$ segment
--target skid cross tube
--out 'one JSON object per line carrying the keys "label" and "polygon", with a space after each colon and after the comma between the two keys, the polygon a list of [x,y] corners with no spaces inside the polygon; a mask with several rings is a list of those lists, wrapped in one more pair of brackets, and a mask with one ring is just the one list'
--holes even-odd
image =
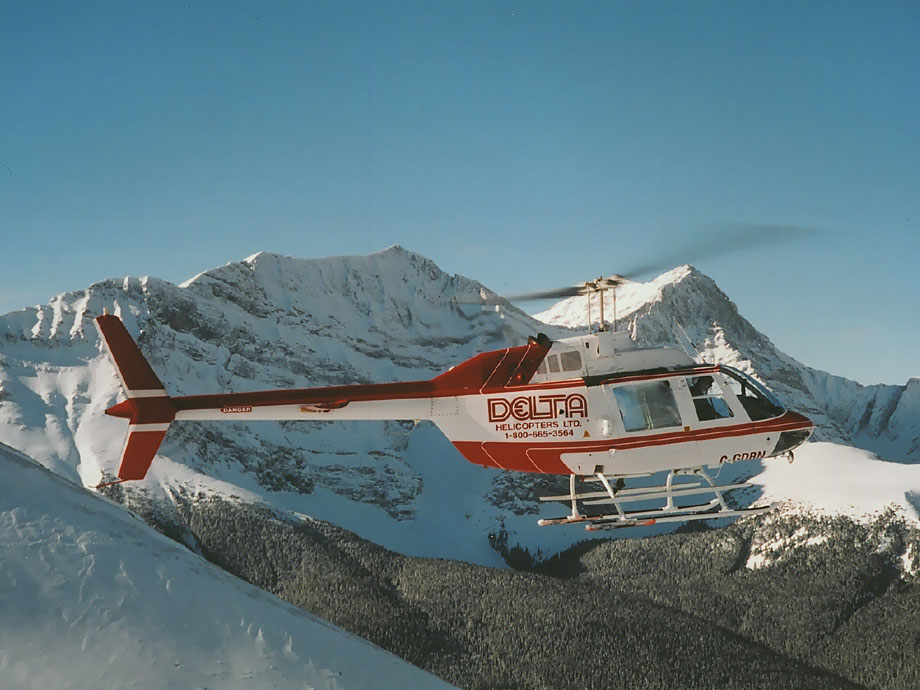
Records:
{"label": "skid cross tube", "polygon": [[[753,486],[746,482],[720,485],[700,466],[670,472],[663,486],[622,488],[623,477],[601,473],[591,476],[582,477],[582,481],[595,481],[602,484],[604,491],[576,492],[576,474],[569,475],[569,494],[539,497],[545,501],[564,501],[571,504],[571,514],[565,517],[541,519],[537,523],[542,526],[578,522],[588,522],[586,529],[592,530],[655,524],[661,522],[671,522],[730,517],[761,513],[773,507],[769,506],[732,509],[725,500],[724,493],[731,490]],[[623,503],[664,499],[666,504],[661,508],[627,511],[623,509]],[[589,515],[579,509],[579,501],[586,506],[612,504],[616,512],[600,515]],[[708,502],[689,506],[677,506],[674,499],[701,494],[709,494],[713,496]],[[698,478],[698,484],[674,484],[674,477],[680,474],[692,475]],[[616,479],[616,483],[611,485],[611,479]]]}
{"label": "skid cross tube", "polygon": [[588,531],[594,531],[614,529],[638,526],[647,526],[661,523],[680,522],[697,520],[727,518],[761,514],[771,510],[779,504],[774,503],[769,505],[736,510],[688,513],[684,514],[674,514],[645,518],[636,516],[630,517],[628,513],[626,520],[617,519],[617,516],[608,516],[593,518],[591,522],[584,527]]}
{"label": "skid cross tube", "polygon": [[[625,490],[617,493],[616,500],[620,502],[631,502],[664,498],[671,498],[714,493],[712,488],[708,486],[689,486],[683,485],[669,491],[663,490],[652,490],[643,493],[623,496]],[[579,495],[585,505],[596,505],[609,504],[613,502],[606,492],[595,492],[591,494]],[[754,486],[749,483],[737,483],[739,484],[723,485],[718,487],[720,491],[725,491]],[[672,505],[667,505],[665,509],[670,510],[675,508],[672,501]],[[658,489],[658,487],[651,487],[651,489]]]}

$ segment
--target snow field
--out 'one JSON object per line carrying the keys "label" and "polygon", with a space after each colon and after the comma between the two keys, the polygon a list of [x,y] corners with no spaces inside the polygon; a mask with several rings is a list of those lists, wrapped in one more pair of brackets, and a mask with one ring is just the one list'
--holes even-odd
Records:
{"label": "snow field", "polygon": [[315,688],[324,690],[414,688],[445,688],[450,686],[378,648],[233,577],[141,523],[122,508],[56,476],[7,446],[0,446],[0,582],[0,688],[25,688],[54,690],[96,688]]}

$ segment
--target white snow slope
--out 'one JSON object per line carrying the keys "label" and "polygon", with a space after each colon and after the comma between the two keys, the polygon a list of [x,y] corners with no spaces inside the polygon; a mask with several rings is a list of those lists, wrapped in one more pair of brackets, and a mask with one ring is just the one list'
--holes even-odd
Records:
{"label": "white snow slope", "polygon": [[[125,432],[125,422],[102,413],[122,396],[111,363],[101,347],[91,320],[106,307],[120,314],[172,394],[184,394],[428,378],[478,352],[521,343],[538,330],[558,338],[584,327],[584,310],[577,298],[560,303],[541,316],[556,325],[544,325],[513,308],[487,309],[462,303],[481,294],[482,286],[466,278],[444,274],[431,260],[397,247],[367,256],[304,260],[263,253],[204,272],[180,286],[153,278],[109,280],[55,298],[48,304],[0,316],[0,439],[75,482],[91,486],[116,468]],[[501,565],[486,536],[504,527],[509,541],[549,555],[586,536],[577,527],[537,528],[536,518],[557,515],[563,507],[536,502],[538,476],[483,469],[466,462],[434,426],[368,422],[214,423],[174,423],[146,481],[128,486],[167,501],[176,488],[231,495],[327,520],[398,552]],[[901,386],[866,386],[804,366],[783,353],[747,322],[712,280],[686,265],[647,283],[630,284],[618,291],[618,316],[642,345],[674,344],[680,323],[706,360],[732,364],[764,380],[791,407],[810,416],[819,424],[817,439],[864,448],[865,466],[841,464],[850,473],[878,472],[871,455],[904,463],[920,462],[920,378]],[[751,476],[771,463],[750,462],[726,468],[726,474]],[[815,505],[837,505],[825,484],[808,493]],[[906,490],[920,491],[920,484],[900,487],[888,500],[901,505]],[[631,530],[616,536],[636,536],[647,532]]]}
{"label": "white snow slope", "polygon": [[241,688],[322,688],[327,689],[370,688],[446,688],[451,686],[384,651],[231,576],[143,524],[123,508],[62,479],[7,446],[0,444],[0,621],[0,688],[62,689],[109,688]]}
{"label": "white snow slope", "polygon": [[846,515],[856,518],[880,516],[886,509],[892,508],[915,525],[920,524],[920,465],[887,462],[862,449],[828,442],[814,442],[802,447],[791,464],[781,460],[765,462],[763,471],[752,480],[754,484],[761,486],[766,499],[772,501],[784,501],[807,512]]}

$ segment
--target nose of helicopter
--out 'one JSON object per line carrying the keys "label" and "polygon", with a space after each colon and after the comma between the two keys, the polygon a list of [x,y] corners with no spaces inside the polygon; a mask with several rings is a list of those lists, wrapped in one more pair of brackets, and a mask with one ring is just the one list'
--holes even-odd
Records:
{"label": "nose of helicopter", "polygon": [[797,412],[790,410],[788,410],[785,416],[785,421],[792,423],[798,423],[812,429],[814,428],[814,423],[807,417]]}
{"label": "nose of helicopter", "polygon": [[789,452],[803,444],[812,434],[814,430],[814,423],[807,417],[799,413],[788,410],[782,418],[784,423],[782,432],[771,455],[780,455]]}

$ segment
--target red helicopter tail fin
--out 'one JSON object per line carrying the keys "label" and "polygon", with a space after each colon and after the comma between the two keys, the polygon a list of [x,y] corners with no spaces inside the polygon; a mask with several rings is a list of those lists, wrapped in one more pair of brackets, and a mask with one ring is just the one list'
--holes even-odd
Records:
{"label": "red helicopter tail fin", "polygon": [[121,462],[117,473],[120,480],[136,480],[143,479],[176,413],[176,409],[162,384],[118,316],[105,314],[96,318],[96,325],[106,343],[118,375],[127,395],[127,399],[107,409],[105,414],[130,419],[129,431],[122,454]]}
{"label": "red helicopter tail fin", "polygon": [[96,318],[96,324],[107,345],[110,354],[115,364],[118,375],[129,398],[167,396],[164,387],[118,316],[105,314]]}

